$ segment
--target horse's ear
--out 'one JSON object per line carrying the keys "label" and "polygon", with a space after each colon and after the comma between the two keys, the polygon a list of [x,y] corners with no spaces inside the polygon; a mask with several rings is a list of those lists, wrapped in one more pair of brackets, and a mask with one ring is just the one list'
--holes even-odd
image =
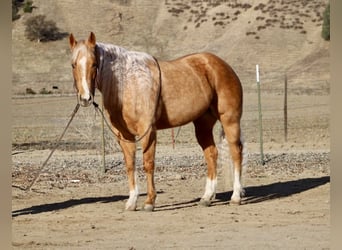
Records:
{"label": "horse's ear", "polygon": [[94,33],[92,32],[91,31],[88,39],[88,43],[89,45],[94,47],[96,44],[96,38]]}
{"label": "horse's ear", "polygon": [[71,50],[76,46],[77,42],[72,33],[69,35],[69,45]]}

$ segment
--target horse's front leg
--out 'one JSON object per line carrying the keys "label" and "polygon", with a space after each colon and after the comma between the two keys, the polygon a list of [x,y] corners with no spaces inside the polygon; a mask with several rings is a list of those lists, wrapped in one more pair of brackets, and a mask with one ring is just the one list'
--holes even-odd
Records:
{"label": "horse's front leg", "polygon": [[122,141],[119,142],[123,152],[125,161],[127,176],[128,176],[129,192],[129,198],[127,202],[126,203],[125,209],[131,211],[135,211],[137,207],[137,201],[139,194],[138,186],[137,181],[137,177],[135,169],[135,162],[136,144]]}
{"label": "horse's front leg", "polygon": [[156,144],[156,129],[152,127],[151,132],[146,135],[142,142],[143,156],[143,162],[147,180],[147,197],[144,204],[143,210],[148,211],[153,211],[155,206],[156,195],[154,179],[154,171]]}

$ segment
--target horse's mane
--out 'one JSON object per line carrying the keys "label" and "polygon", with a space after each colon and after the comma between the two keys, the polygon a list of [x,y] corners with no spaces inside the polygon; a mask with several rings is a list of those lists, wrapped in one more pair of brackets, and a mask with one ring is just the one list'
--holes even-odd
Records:
{"label": "horse's mane", "polygon": [[129,84],[135,90],[132,95],[137,95],[141,92],[146,94],[139,96],[139,98],[146,98],[150,96],[147,93],[153,89],[152,82],[152,78],[148,63],[155,62],[152,56],[146,53],[142,52],[130,51],[117,45],[102,43],[97,43],[96,50],[98,61],[98,69],[99,69],[97,81],[102,85],[101,87],[112,93],[115,93],[116,104],[121,106],[123,98],[123,91]]}

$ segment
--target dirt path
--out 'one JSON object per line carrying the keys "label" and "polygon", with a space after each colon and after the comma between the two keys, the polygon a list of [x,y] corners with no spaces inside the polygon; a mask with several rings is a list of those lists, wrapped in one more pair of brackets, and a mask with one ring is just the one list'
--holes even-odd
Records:
{"label": "dirt path", "polygon": [[[13,186],[12,199],[12,236],[14,249],[176,249],[330,249],[330,195],[329,134],[327,96],[309,96],[291,97],[296,108],[291,109],[289,139],[285,144],[282,137],[281,114],[276,107],[280,105],[276,96],[268,95],[264,116],[265,122],[264,144],[266,165],[260,166],[256,133],[257,115],[255,111],[255,97],[247,94],[243,124],[249,151],[248,167],[244,171],[243,183],[246,189],[246,196],[241,207],[228,204],[232,189],[229,180],[229,170],[220,164],[216,199],[210,207],[202,207],[197,204],[204,191],[206,168],[200,148],[194,140],[192,126],[185,126],[181,130],[174,150],[170,142],[170,131],[162,131],[158,137],[156,165],[156,187],[158,193],[155,212],[124,212],[124,205],[128,197],[128,190],[122,154],[113,144],[109,146],[111,153],[106,156],[106,175],[99,174],[101,166],[101,151],[97,133],[92,132],[96,126],[85,122],[90,117],[82,113],[76,118],[61,147],[55,153],[34,187],[35,192],[27,193]],[[51,141],[59,135],[67,121],[74,102],[73,98],[14,99],[13,151],[12,184],[25,187],[33,177],[33,170],[38,168],[47,157],[52,146]],[[138,151],[137,164],[140,191],[139,206],[144,204],[146,185],[141,164],[141,151]],[[87,138],[79,132],[86,128],[89,133]]]}
{"label": "dirt path", "polygon": [[[13,187],[13,245],[15,249],[199,249],[329,249],[330,231],[330,200],[329,153],[317,153],[268,155],[270,161],[264,166],[258,165],[258,155],[251,155],[248,168],[245,172],[246,195],[241,206],[228,205],[231,190],[223,179],[226,175],[223,168],[219,168],[219,182],[217,196],[211,207],[205,208],[197,205],[204,189],[205,167],[201,162],[200,155],[193,156],[194,165],[190,166],[178,167],[167,166],[159,169],[156,175],[158,196],[156,209],[154,213],[124,211],[124,204],[127,199],[127,186],[122,166],[108,171],[107,176],[98,176],[96,170],[86,166],[82,172],[81,166],[66,170],[56,164],[54,170],[42,176],[35,186],[36,192],[27,193]],[[87,158],[79,152],[57,152],[58,157],[63,156],[66,164],[78,160],[82,163],[91,161],[91,154]],[[138,204],[142,205],[144,198],[145,184],[142,172],[139,168],[139,179],[141,194]],[[158,161],[167,165],[166,151]],[[176,154],[179,165],[189,161]],[[23,161],[23,155],[16,160]]]}

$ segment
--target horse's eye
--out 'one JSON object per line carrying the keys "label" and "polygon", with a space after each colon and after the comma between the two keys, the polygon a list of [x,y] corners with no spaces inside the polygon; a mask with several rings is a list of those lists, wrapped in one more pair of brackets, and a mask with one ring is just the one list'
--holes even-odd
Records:
{"label": "horse's eye", "polygon": [[95,63],[93,64],[92,65],[93,68],[97,68],[97,64]]}
{"label": "horse's eye", "polygon": [[76,63],[72,63],[71,65],[73,69],[76,67]]}

